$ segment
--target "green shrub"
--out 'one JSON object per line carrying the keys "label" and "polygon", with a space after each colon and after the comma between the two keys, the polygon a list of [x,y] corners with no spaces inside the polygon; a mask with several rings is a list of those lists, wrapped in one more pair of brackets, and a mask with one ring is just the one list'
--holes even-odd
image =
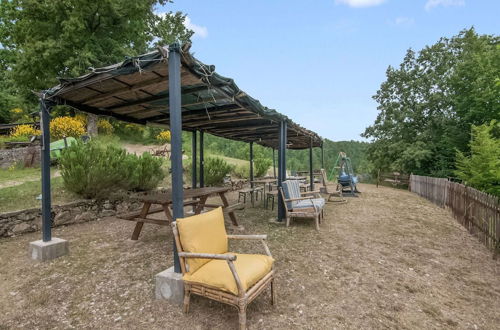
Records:
{"label": "green shrub", "polygon": [[500,122],[492,121],[488,124],[484,124],[479,126],[472,126],[472,138],[470,144],[471,153],[467,156],[457,150],[457,159],[456,163],[457,169],[454,173],[466,184],[477,189],[493,195],[500,196]]}
{"label": "green shrub", "polygon": [[267,158],[256,158],[254,161],[255,176],[257,177],[261,177],[266,175],[269,169],[272,164],[272,160]]}
{"label": "green shrub", "polygon": [[113,134],[119,137],[124,141],[133,143],[150,144],[157,144],[160,142],[156,140],[156,136],[164,130],[161,128],[144,126],[136,124],[132,124],[114,120],[111,123],[113,127]]}
{"label": "green shrub", "polygon": [[142,157],[131,154],[127,154],[125,150],[113,145],[106,146],[92,141],[86,144],[79,141],[63,151],[60,161],[61,175],[64,180],[64,184],[67,189],[85,198],[106,198],[110,193],[120,189],[129,190],[148,190],[154,188],[164,176],[161,167],[161,160],[145,154]]}
{"label": "green shrub", "polygon": [[213,186],[222,184],[224,177],[230,173],[234,168],[234,166],[229,164],[221,158],[215,157],[210,157],[205,160],[204,168],[205,182],[206,186]]}
{"label": "green shrub", "polygon": [[154,189],[164,177],[164,173],[161,167],[162,163],[162,159],[153,157],[150,153],[144,152],[142,156],[137,156],[133,154],[127,154],[124,165],[127,177],[128,190],[143,191]]}
{"label": "green shrub", "polygon": [[249,166],[247,165],[238,165],[233,169],[232,174],[237,177],[241,179],[247,179],[250,177],[249,172]]}

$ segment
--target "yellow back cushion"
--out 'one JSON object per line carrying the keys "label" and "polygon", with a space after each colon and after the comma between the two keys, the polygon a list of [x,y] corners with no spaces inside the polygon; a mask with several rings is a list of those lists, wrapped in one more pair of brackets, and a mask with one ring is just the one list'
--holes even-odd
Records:
{"label": "yellow back cushion", "polygon": [[[228,252],[228,241],[224,223],[224,218],[222,208],[220,207],[211,211],[185,218],[177,219],[177,226],[179,233],[180,241],[184,252],[201,253],[222,254]],[[211,260],[209,259],[201,259],[187,258],[188,269],[186,271],[191,274]]]}

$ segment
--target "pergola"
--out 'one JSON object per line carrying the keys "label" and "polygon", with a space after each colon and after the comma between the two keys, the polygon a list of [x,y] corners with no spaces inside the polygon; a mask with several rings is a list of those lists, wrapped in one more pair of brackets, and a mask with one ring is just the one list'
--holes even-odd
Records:
{"label": "pergola", "polygon": [[[196,137],[199,130],[200,144],[200,187],[204,186],[203,173],[203,133],[207,133],[234,140],[250,143],[250,160],[252,169],[253,143],[278,150],[278,186],[286,178],[286,148],[295,149],[310,149],[310,167],[311,185],[313,185],[312,147],[322,147],[323,141],[317,134],[302,127],[276,111],[263,106],[258,101],[239,89],[232,79],[216,74],[214,66],[206,65],[195,58],[189,52],[190,44],[183,45],[173,44],[168,47],[160,47],[155,51],[135,57],[131,57],[120,63],[102,68],[98,68],[83,76],[70,79],[60,79],[60,85],[41,93],[42,161],[42,229],[44,242],[51,241],[50,157],[50,134],[49,130],[50,108],[56,105],[67,105],[84,112],[105,116],[132,123],[169,127],[171,132],[171,154],[173,210],[173,219],[183,217],[182,149],[182,130],[193,132],[193,186],[196,187],[196,145]],[[283,204],[281,199],[278,203],[278,220],[282,220],[284,213]],[[177,258],[175,254],[174,264],[179,271]]]}

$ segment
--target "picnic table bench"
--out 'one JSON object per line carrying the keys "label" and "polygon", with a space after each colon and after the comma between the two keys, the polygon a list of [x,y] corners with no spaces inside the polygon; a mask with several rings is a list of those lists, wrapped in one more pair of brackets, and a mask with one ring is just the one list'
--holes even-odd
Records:
{"label": "picnic table bench", "polygon": [[[136,197],[143,203],[142,210],[121,215],[117,217],[124,220],[134,221],[137,222],[131,240],[137,240],[141,232],[144,223],[149,223],[158,225],[167,226],[174,220],[170,208],[172,201],[172,193],[170,189],[163,192],[157,192]],[[228,187],[206,187],[202,188],[188,189],[184,190],[184,206],[193,206],[194,214],[200,214],[206,208],[213,208],[222,207],[224,212],[230,219],[233,225],[239,229],[242,229],[238,222],[234,211],[244,209],[244,204],[239,203],[230,205],[225,194],[232,189]],[[218,195],[222,201],[222,205],[205,203],[211,195]],[[155,219],[147,216],[162,212],[166,215],[166,219]]]}

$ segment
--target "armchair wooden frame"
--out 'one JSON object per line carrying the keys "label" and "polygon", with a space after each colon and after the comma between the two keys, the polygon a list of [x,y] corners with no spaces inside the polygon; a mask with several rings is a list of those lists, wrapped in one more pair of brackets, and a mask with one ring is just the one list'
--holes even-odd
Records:
{"label": "armchair wooden frame", "polygon": [[290,223],[291,218],[313,218],[315,221],[315,227],[319,232],[319,226],[321,222],[324,217],[324,209],[319,210],[315,207],[289,209],[286,202],[290,202],[304,200],[312,200],[319,197],[319,191],[313,191],[303,192],[300,194],[304,197],[286,199],[283,189],[280,186],[279,190],[283,200],[286,214],[286,227],[288,227]]}
{"label": "armchair wooden frame", "polygon": [[[323,169],[321,169],[322,183],[323,187],[320,188],[320,192],[323,194],[328,195],[327,202],[342,203],[347,203],[347,201],[343,196],[342,188],[337,185],[335,191],[329,190],[332,188],[329,188],[327,178],[326,171]],[[332,200],[333,196],[339,199]]]}
{"label": "armchair wooden frame", "polygon": [[[233,276],[238,289],[238,295],[233,294],[211,286],[184,280],[184,294],[183,309],[185,313],[189,313],[190,295],[195,294],[236,307],[239,312],[239,326],[240,330],[246,329],[246,312],[248,304],[252,302],[266,287],[270,286],[271,296],[271,304],[274,305],[276,301],[274,282],[275,274],[274,268],[255,284],[247,290],[244,289],[235,267],[234,262],[238,257],[233,254],[221,254],[193,253],[185,252],[184,253],[175,221],[171,224],[180,261],[181,270],[183,275],[186,273],[186,259],[191,258],[197,258],[219,260],[226,260],[229,268]],[[227,239],[242,240],[260,240],[267,256],[273,257],[266,243],[267,235],[227,235]]]}

